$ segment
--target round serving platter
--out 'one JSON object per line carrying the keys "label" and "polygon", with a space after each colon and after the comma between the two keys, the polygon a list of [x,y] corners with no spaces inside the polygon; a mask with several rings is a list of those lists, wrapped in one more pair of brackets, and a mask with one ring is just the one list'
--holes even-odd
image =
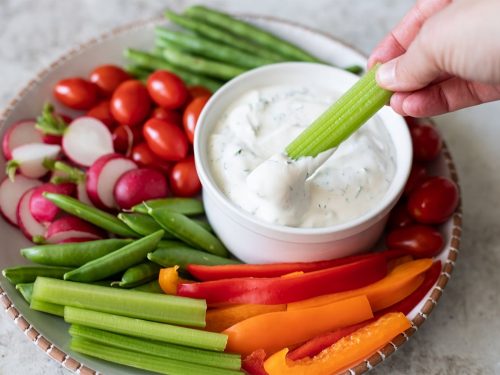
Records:
{"label": "round serving platter", "polygon": [[[153,19],[123,26],[80,45],[69,51],[37,75],[15,97],[0,116],[0,134],[4,133],[9,124],[24,118],[33,118],[38,115],[45,101],[50,98],[53,85],[62,77],[79,75],[86,76],[91,68],[97,65],[107,63],[123,64],[122,52],[127,47],[147,49],[153,46],[155,25],[167,23],[161,19]],[[32,342],[67,369],[83,375],[98,374],[146,374],[146,372],[103,361],[72,352],[69,347],[70,337],[68,333],[68,326],[62,319],[32,310],[12,285],[0,275],[0,305]],[[414,325],[404,333],[398,336],[369,358],[348,370],[344,374],[361,374],[373,368],[394,352],[410,338],[427,319],[439,300],[451,276],[458,255],[461,233],[461,205],[454,214],[441,228],[446,244],[444,249],[438,257],[443,265],[443,270],[436,284],[413,310],[408,316]],[[356,64],[364,65],[366,61],[365,57],[353,48],[326,34],[289,22],[269,17],[253,16],[242,16],[247,20],[297,44],[327,62],[340,66]],[[0,269],[28,262],[19,255],[19,249],[30,244],[19,231],[4,220],[0,220]],[[431,174],[448,176],[458,184],[458,176],[449,150],[445,144],[442,154],[431,166]],[[4,168],[6,162],[2,159],[0,163],[0,171]]]}

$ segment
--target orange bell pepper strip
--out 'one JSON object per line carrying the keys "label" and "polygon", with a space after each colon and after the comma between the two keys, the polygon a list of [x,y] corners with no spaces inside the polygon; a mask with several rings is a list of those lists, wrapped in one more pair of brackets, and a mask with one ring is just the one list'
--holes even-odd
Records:
{"label": "orange bell pepper strip", "polygon": [[271,354],[283,348],[298,344],[318,335],[336,328],[348,326],[372,318],[373,314],[370,305],[366,296],[358,296],[351,298],[314,308],[292,311],[286,311],[270,313],[256,316],[243,321],[221,332],[228,336],[227,351],[247,355],[258,349],[262,349],[267,353]]}
{"label": "orange bell pepper strip", "polygon": [[158,279],[160,287],[164,293],[172,295],[176,295],[179,282],[185,282],[179,277],[178,272],[179,266],[175,266],[161,269],[159,275]]}
{"label": "orange bell pepper strip", "polygon": [[376,282],[361,288],[338,293],[329,294],[287,304],[287,310],[294,310],[315,307],[352,297],[362,295],[366,295],[372,307],[374,312],[381,310],[398,302],[408,296],[420,286],[425,278],[424,273],[431,267],[433,263],[432,259],[419,259],[402,264],[396,267],[384,278]]}
{"label": "orange bell pepper strip", "polygon": [[242,321],[258,315],[286,310],[286,304],[274,305],[248,304],[243,304],[241,305],[235,305],[227,307],[213,309],[209,309],[206,314],[206,323],[205,330],[213,332],[221,332],[230,327]]}
{"label": "orange bell pepper strip", "polygon": [[314,357],[295,361],[287,360],[287,355],[288,349],[284,349],[276,353],[267,359],[264,364],[265,369],[269,375],[330,375],[344,371],[368,357],[379,349],[396,336],[411,327],[411,323],[403,313],[390,313],[383,316],[374,322],[343,338]]}

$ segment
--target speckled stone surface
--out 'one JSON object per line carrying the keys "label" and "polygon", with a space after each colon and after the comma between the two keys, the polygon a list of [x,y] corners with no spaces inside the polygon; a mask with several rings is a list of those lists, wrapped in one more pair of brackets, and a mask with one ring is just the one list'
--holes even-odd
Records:
{"label": "speckled stone surface", "polygon": [[[374,374],[486,374],[500,374],[500,297],[497,289],[500,284],[500,175],[500,102],[439,117],[436,120],[453,153],[461,179],[464,207],[464,226],[462,248],[456,270],[437,308],[414,338],[376,370]],[[0,107],[4,107],[7,103],[32,75],[75,44],[116,26],[138,19],[159,15],[167,7],[181,9],[194,1],[120,0],[0,0]],[[412,4],[413,0],[318,0],[306,2],[302,0],[275,1],[271,0],[229,0],[203,1],[199,0],[195,3],[208,3],[235,12],[266,14],[289,19],[334,35],[368,53],[382,36],[389,30]],[[28,341],[8,317],[0,312],[0,375],[14,374],[18,375],[69,374]]]}

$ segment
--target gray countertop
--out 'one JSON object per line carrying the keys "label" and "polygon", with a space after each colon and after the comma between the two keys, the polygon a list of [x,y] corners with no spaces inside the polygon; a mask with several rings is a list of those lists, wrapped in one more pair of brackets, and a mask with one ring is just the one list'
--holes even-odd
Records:
{"label": "gray countertop", "polygon": [[[380,374],[500,374],[500,318],[500,301],[498,290],[500,283],[500,212],[500,146],[500,102],[437,117],[436,121],[454,156],[461,180],[464,215],[463,241],[458,262],[452,278],[439,304],[428,321],[408,343],[373,373]],[[180,9],[195,2],[183,0],[167,1],[145,0],[76,0],[72,1],[52,0],[0,0],[0,108],[4,107],[15,94],[35,73],[73,45],[114,27],[134,20],[158,15],[167,7]],[[260,0],[227,0],[205,1],[196,0],[196,3],[207,3],[235,12],[266,14],[291,20],[324,31],[342,39],[368,53],[383,36],[411,6],[413,0],[317,0],[309,3],[301,0],[284,1]],[[5,314],[0,314],[0,374],[68,374],[29,341]]]}

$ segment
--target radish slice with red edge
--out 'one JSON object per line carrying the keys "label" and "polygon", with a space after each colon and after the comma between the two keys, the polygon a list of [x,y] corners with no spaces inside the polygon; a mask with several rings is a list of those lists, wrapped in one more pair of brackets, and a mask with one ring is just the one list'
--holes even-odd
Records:
{"label": "radish slice with red edge", "polygon": [[75,163],[81,166],[90,166],[100,157],[107,154],[114,153],[112,136],[108,128],[101,121],[91,117],[85,116],[73,120],[65,132],[63,138],[62,143],[63,151],[68,158]]}
{"label": "radish slice with red edge", "polygon": [[77,192],[76,194],[79,201],[90,206],[94,206],[93,202],[90,199],[88,195],[86,185],[86,180],[82,182],[77,184]]}
{"label": "radish slice with red edge", "polygon": [[30,201],[32,196],[34,192],[34,187],[23,194],[21,198],[17,207],[17,218],[18,224],[21,230],[26,237],[30,240],[34,242],[38,242],[45,237],[46,227],[35,219],[31,213],[30,208]]}
{"label": "radish slice with red edge", "polygon": [[65,216],[56,220],[48,226],[45,237],[46,242],[54,244],[62,242],[71,239],[79,238],[91,240],[95,240],[103,238],[103,234],[99,229],[88,223],[74,216]]}
{"label": "radish slice with red edge", "polygon": [[117,204],[114,197],[114,190],[116,183],[122,175],[129,171],[137,169],[137,165],[131,160],[119,154],[111,154],[100,157],[86,172],[87,177],[86,180],[87,193],[91,201],[98,207],[109,209],[117,208]]}
{"label": "radish slice with red edge", "polygon": [[33,216],[38,222],[46,224],[52,223],[60,211],[58,207],[44,197],[42,193],[47,192],[69,195],[73,195],[75,191],[75,185],[71,183],[54,184],[50,183],[46,183],[34,189],[30,202],[30,209]]}
{"label": "radish slice with red edge", "polygon": [[76,243],[92,241],[95,239],[89,238],[81,237],[83,238],[67,238],[60,241],[55,244],[72,243]]}
{"label": "radish slice with red edge", "polygon": [[26,177],[33,178],[39,178],[45,175],[48,171],[44,164],[44,161],[56,159],[61,149],[61,147],[57,145],[51,145],[40,143],[30,143],[18,147],[12,150],[12,159],[7,164],[7,173],[12,180],[17,170]]}
{"label": "radish slice with red edge", "polygon": [[14,225],[18,226],[17,215],[17,207],[22,196],[29,190],[42,184],[39,180],[27,178],[21,175],[17,175],[14,181],[10,180],[9,178],[5,178],[0,184],[0,212],[8,222]]}
{"label": "radish slice with red edge", "polygon": [[35,127],[36,121],[32,119],[22,120],[15,123],[8,128],[3,137],[2,144],[3,153],[6,159],[8,160],[12,159],[12,151],[16,148],[23,145],[33,143],[43,143],[43,136],[41,132]]}

